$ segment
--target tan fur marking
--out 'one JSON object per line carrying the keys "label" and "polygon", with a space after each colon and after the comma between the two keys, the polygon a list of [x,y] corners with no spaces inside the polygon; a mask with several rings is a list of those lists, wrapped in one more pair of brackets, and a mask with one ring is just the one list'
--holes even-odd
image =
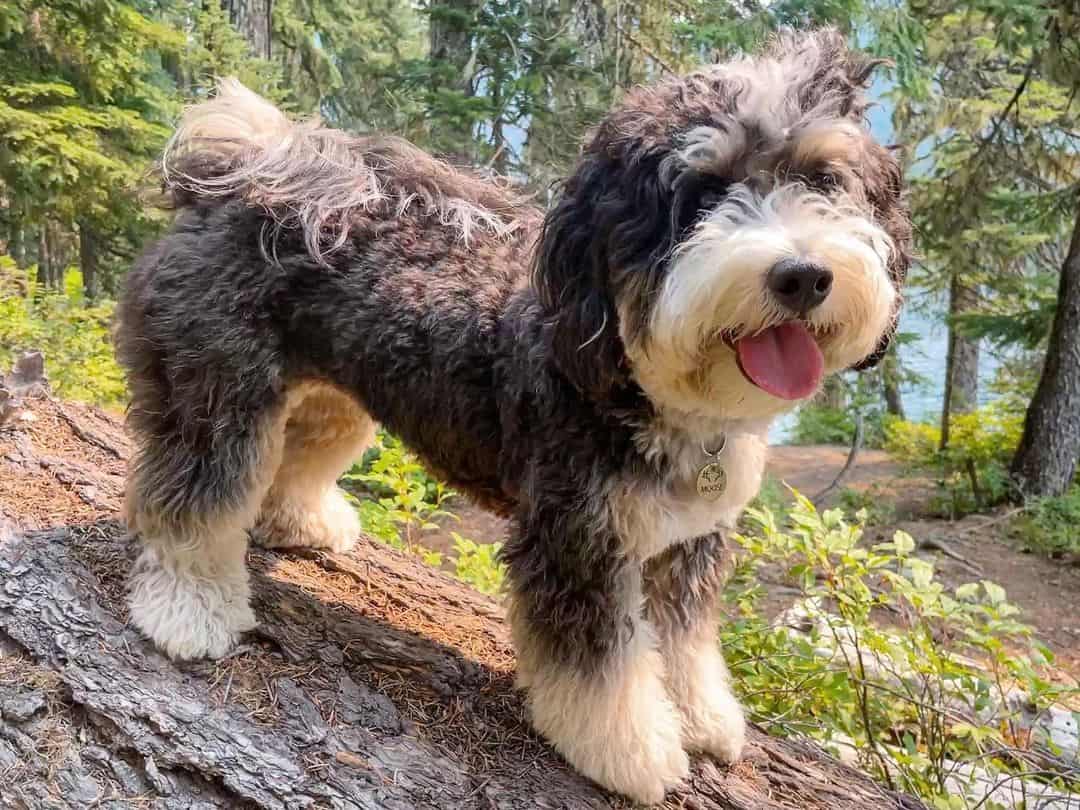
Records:
{"label": "tan fur marking", "polygon": [[285,446],[281,463],[273,482],[264,499],[253,536],[260,545],[322,547],[341,553],[351,547],[360,533],[360,525],[355,511],[336,484],[337,478],[359,458],[374,438],[375,424],[351,396],[327,384],[306,382],[289,391],[289,418],[285,427]]}

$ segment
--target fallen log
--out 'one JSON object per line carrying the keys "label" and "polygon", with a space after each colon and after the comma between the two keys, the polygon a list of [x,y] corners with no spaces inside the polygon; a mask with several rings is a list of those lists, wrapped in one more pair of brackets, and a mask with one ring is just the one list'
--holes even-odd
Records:
{"label": "fallen log", "polygon": [[[7,808],[395,808],[602,808],[627,806],[574,773],[527,726],[521,695],[513,687],[513,656],[499,603],[385,545],[363,538],[349,555],[253,550],[249,555],[259,627],[244,646],[222,661],[177,663],[165,659],[127,623],[123,584],[134,554],[123,527],[115,518],[122,487],[122,461],[129,449],[117,422],[101,412],[40,395],[22,400],[31,417],[9,422],[0,432],[0,512],[15,526],[0,534],[0,807]],[[753,728],[746,759],[729,769],[699,757],[686,788],[670,796],[665,806],[706,810],[925,809],[921,802],[888,791],[806,743],[772,738]]]}

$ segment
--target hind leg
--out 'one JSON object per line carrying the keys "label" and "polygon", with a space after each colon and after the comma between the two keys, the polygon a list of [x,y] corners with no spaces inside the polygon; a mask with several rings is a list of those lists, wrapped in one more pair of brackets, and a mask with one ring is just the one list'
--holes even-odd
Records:
{"label": "hind leg", "polygon": [[214,426],[203,435],[187,435],[181,427],[160,424],[154,431],[137,430],[141,446],[129,472],[127,511],[129,527],[140,536],[143,545],[129,581],[129,603],[132,622],[171,658],[221,657],[233,647],[240,634],[255,627],[256,620],[249,604],[249,585],[246,564],[247,535],[280,459],[284,436],[284,404],[259,409],[230,411],[238,421],[230,425],[228,412],[200,422]]}
{"label": "hind leg", "polygon": [[299,546],[325,548],[342,553],[352,547],[361,530],[356,511],[336,484],[337,479],[361,456],[374,438],[374,422],[352,398],[329,386],[308,386],[289,397],[297,403],[291,407],[285,429],[285,445],[282,460],[273,483],[265,497],[252,536],[255,542],[266,547]]}

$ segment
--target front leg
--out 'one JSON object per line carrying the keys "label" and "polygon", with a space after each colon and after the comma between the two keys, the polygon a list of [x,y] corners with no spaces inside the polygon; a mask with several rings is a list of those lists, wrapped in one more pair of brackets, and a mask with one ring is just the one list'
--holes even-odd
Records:
{"label": "front leg", "polygon": [[664,687],[664,663],[657,648],[655,632],[641,614],[642,599],[640,566],[622,555],[618,541],[601,522],[577,516],[542,519],[533,514],[510,541],[504,553],[511,583],[510,617],[518,662],[518,684],[527,691],[527,703],[533,725],[575,769],[608,789],[644,803],[657,803],[688,774],[689,760],[681,745],[679,716]]}
{"label": "front leg", "polygon": [[724,537],[717,533],[679,544],[647,562],[644,577],[647,615],[657,631],[659,646],[667,666],[667,687],[681,714],[683,743],[688,750],[708,752],[725,763],[739,760],[745,741],[745,723],[743,712],[730,688],[730,677],[719,647],[717,635],[717,612],[725,565],[731,557]]}

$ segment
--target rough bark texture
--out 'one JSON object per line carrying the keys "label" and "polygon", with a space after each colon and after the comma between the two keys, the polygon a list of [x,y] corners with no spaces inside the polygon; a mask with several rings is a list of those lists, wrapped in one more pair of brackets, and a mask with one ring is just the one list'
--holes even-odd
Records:
{"label": "rough bark texture", "polygon": [[886,412],[901,419],[906,419],[900,384],[900,372],[897,346],[894,344],[883,359],[881,367],[882,388],[886,406]]}
{"label": "rough bark texture", "polygon": [[254,56],[268,60],[272,57],[272,0],[223,0],[223,5],[229,16],[230,22],[247,41]]}
{"label": "rough bark texture", "polygon": [[966,285],[958,278],[954,278],[950,289],[949,306],[949,324],[945,387],[942,418],[941,443],[942,449],[948,445],[950,417],[954,414],[970,412],[977,407],[978,387],[979,341],[960,334],[952,320],[956,316],[972,310],[978,302],[978,291]]}
{"label": "rough bark texture", "polygon": [[[366,538],[348,556],[252,551],[254,602],[261,624],[245,646],[223,661],[178,664],[163,658],[125,622],[124,580],[134,553],[122,527],[112,517],[120,499],[127,443],[117,424],[97,410],[58,403],[39,394],[0,433],[0,478],[17,486],[0,490],[0,525],[4,514],[21,525],[0,534],[0,805],[5,808],[435,808],[596,808],[625,806],[575,774],[527,729],[521,697],[512,686],[513,658],[499,605],[442,573]],[[737,810],[813,810],[924,809],[920,802],[890,793],[810,746],[768,737],[754,730],[747,758],[730,770],[699,759],[686,789],[668,799],[667,807]],[[27,532],[50,520],[68,525]]]}
{"label": "rough bark texture", "polygon": [[1080,209],[1077,218],[1069,250],[1061,271],[1058,300],[1044,367],[1035,395],[1028,407],[1022,438],[1012,465],[1012,472],[1020,493],[1025,496],[1043,496],[1060,495],[1069,487],[1080,463]]}

